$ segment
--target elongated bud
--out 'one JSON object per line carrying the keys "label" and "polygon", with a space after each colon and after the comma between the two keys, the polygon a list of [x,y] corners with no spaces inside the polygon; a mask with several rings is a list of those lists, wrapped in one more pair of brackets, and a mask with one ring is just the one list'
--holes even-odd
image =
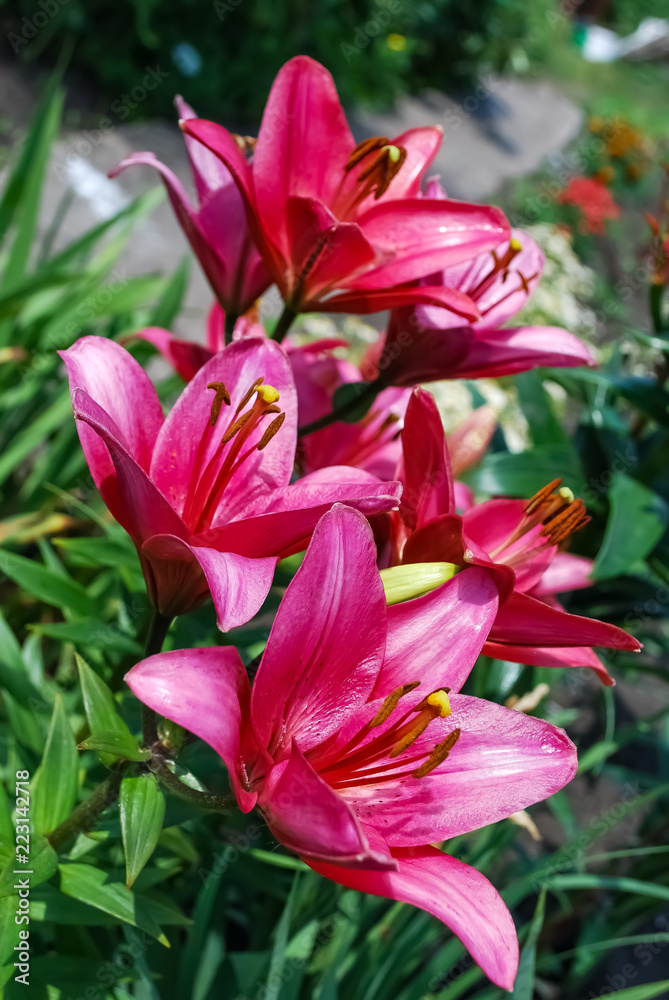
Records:
{"label": "elongated bud", "polygon": [[444,562],[433,562],[402,565],[382,570],[380,573],[385,592],[387,605],[392,605],[421,596],[440,586],[455,575],[458,566]]}

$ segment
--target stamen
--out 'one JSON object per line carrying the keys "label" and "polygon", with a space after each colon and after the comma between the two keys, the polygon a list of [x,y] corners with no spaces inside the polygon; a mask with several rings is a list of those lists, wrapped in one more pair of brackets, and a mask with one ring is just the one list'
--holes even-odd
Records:
{"label": "stamen", "polygon": [[424,777],[446,760],[461,735],[461,731],[458,727],[450,733],[443,741],[435,746],[427,761],[411,774],[413,777],[420,778]]}
{"label": "stamen", "polygon": [[422,734],[433,719],[431,714],[424,712],[419,717],[416,723],[412,728],[390,751],[388,755],[391,759],[397,757],[407,749]]}
{"label": "stamen", "polygon": [[401,168],[407,156],[406,148],[392,144],[386,137],[373,137],[363,141],[352,151],[344,168],[346,173],[364,161],[370,156],[372,157],[357,178],[358,183],[364,185],[362,193],[356,196],[356,201],[365,196],[375,189],[374,199],[380,198],[388,188],[391,182]]}
{"label": "stamen", "polygon": [[242,399],[237,407],[235,415],[237,415],[249,401],[258,387],[264,382],[264,377],[262,376],[255,380]]}
{"label": "stamen", "polygon": [[273,404],[279,401],[280,395],[278,391],[274,386],[267,384],[260,384],[256,390],[259,398],[264,402],[268,404]]}
{"label": "stamen", "polygon": [[227,444],[247,422],[253,414],[253,410],[248,410],[242,414],[239,418],[230,425],[225,432],[221,440],[221,445]]}
{"label": "stamen", "polygon": [[386,721],[397,705],[401,697],[413,690],[420,685],[420,682],[411,682],[397,688],[387,696],[378,712],[374,717],[367,725],[368,728],[376,728]]}
{"label": "stamen", "polygon": [[556,488],[560,487],[562,481],[559,477],[548,484],[541,489],[529,500],[524,509],[525,514],[531,514],[546,500],[547,500]]}
{"label": "stamen", "polygon": [[359,163],[371,152],[379,149],[388,144],[389,140],[385,137],[371,137],[358,144],[351,153],[344,168],[347,173],[355,166]]}
{"label": "stamen", "polygon": [[445,718],[451,715],[451,708],[448,696],[449,689],[441,689],[431,693],[425,700],[427,705],[438,709],[440,718]]}
{"label": "stamen", "polygon": [[262,451],[280,429],[286,417],[286,412],[281,412],[279,416],[274,419],[266,429],[260,441],[257,446],[257,450]]}
{"label": "stamen", "polygon": [[223,382],[211,382],[206,387],[215,391],[215,396],[212,404],[210,418],[210,426],[215,426],[224,401],[227,406],[231,404],[230,396]]}

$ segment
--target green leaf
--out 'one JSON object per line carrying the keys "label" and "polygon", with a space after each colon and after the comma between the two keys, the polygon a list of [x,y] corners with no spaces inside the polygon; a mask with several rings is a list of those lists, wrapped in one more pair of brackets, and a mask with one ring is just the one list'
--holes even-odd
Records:
{"label": "green leaf", "polygon": [[[122,737],[133,739],[132,735],[127,725],[119,715],[112,693],[106,684],[90,667],[79,654],[75,653],[86,715],[92,736],[96,736],[102,733],[117,733]],[[102,753],[99,755],[103,764],[110,764],[118,757]]]}
{"label": "green leaf", "polygon": [[615,479],[609,491],[610,511],[602,544],[594,564],[593,575],[595,579],[605,579],[624,574],[651,552],[663,534],[667,524],[669,513],[668,505],[662,498],[642,484],[621,473]]}
{"label": "green leaf", "polygon": [[42,833],[49,833],[68,817],[73,808],[77,792],[78,758],[76,744],[63,704],[62,697],[57,694],[43,759],[34,777],[31,796],[32,818],[35,831]]}
{"label": "green leaf", "polygon": [[30,875],[17,875],[16,871],[23,867],[14,855],[5,863],[0,872],[0,897],[17,895],[17,880],[28,877],[30,888],[35,887],[51,878],[58,866],[58,858],[57,853],[45,837],[36,833],[30,833],[29,863],[25,865],[26,870],[30,870]]}
{"label": "green leaf", "polygon": [[372,383],[361,381],[362,382],[346,383],[339,386],[334,393],[332,405],[333,409],[347,408],[346,415],[341,418],[344,423],[357,423],[369,412],[379,390],[371,391]]}
{"label": "green leaf", "polygon": [[0,967],[6,963],[13,962],[14,947],[19,941],[19,932],[21,928],[15,921],[16,909],[16,901],[10,896],[0,897]]}
{"label": "green leaf", "polygon": [[286,959],[286,951],[293,907],[300,878],[299,872],[293,878],[290,892],[283,911],[275,930],[274,944],[271,955],[266,987],[263,992],[265,1000],[278,1000],[281,990],[283,976],[282,975]]}
{"label": "green leaf", "polygon": [[59,866],[60,874],[60,888],[62,893],[112,915],[117,919],[144,930],[168,948],[169,942],[154,918],[146,900],[121,883],[110,881],[110,876],[105,872],[86,864],[65,864]]}
{"label": "green leaf", "polygon": [[515,376],[514,381],[518,395],[519,403],[528,422],[529,432],[533,443],[538,446],[544,445],[563,444],[567,443],[567,436],[553,410],[553,405],[550,397],[544,386],[542,376],[536,371],[530,371]]}
{"label": "green leaf", "polygon": [[519,966],[512,995],[512,1000],[532,1000],[534,992],[537,941],[543,926],[545,914],[546,888],[542,887],[530,926],[529,933],[521,954]]}
{"label": "green leaf", "polygon": [[669,901],[669,886],[644,881],[628,877],[606,876],[591,874],[566,874],[556,876],[548,881],[547,886],[552,889],[607,889],[635,894]]}
{"label": "green leaf", "polygon": [[190,261],[189,257],[184,257],[179,264],[166,286],[163,294],[152,312],[146,325],[170,329],[181,308],[188,284]]}
{"label": "green leaf", "polygon": [[653,1000],[653,998],[660,997],[669,991],[669,979],[652,984],[642,985],[607,994],[607,996],[614,997],[618,1000]]}
{"label": "green leaf", "polygon": [[140,762],[148,760],[151,755],[149,750],[139,750],[137,739],[130,733],[124,733],[118,730],[99,732],[83,741],[79,746],[80,749],[89,750],[94,750],[101,754],[106,754],[118,759],[126,759]]}
{"label": "green leaf", "polygon": [[66,607],[83,616],[94,616],[98,610],[97,602],[90,597],[79,583],[69,577],[65,578],[37,562],[6,550],[0,549],[0,570],[36,599],[59,608]]}
{"label": "green leaf", "polygon": [[543,445],[522,453],[499,452],[487,454],[477,467],[466,471],[461,478],[477,492],[522,497],[530,497],[549,482],[558,477],[577,494],[583,492],[583,473],[577,458],[570,445]]}
{"label": "green leaf", "polygon": [[165,799],[154,774],[149,773],[133,777],[127,776],[122,779],[120,791],[120,809],[121,829],[126,861],[126,884],[129,888],[134,882],[156,847],[162,828],[165,811]]}
{"label": "green leaf", "polygon": [[136,640],[120,631],[118,626],[112,623],[105,623],[96,618],[88,618],[84,621],[45,623],[36,623],[27,626],[33,634],[49,636],[62,642],[68,641],[87,649],[89,653],[95,649],[108,651],[114,649],[132,654],[137,657],[142,651],[142,647]]}
{"label": "green leaf", "polygon": [[63,392],[30,423],[15,435],[0,457],[0,485],[4,482],[36,447],[43,446],[45,438],[61,426],[65,420],[71,417],[71,405],[69,393]]}

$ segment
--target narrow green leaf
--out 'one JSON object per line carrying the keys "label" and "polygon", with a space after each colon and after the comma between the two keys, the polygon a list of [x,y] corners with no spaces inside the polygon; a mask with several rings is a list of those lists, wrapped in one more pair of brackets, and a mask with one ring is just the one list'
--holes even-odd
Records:
{"label": "narrow green leaf", "polygon": [[32,818],[35,831],[42,833],[49,833],[68,817],[74,805],[77,789],[78,758],[76,744],[63,704],[61,696],[57,694],[43,759],[34,777],[31,796]]}
{"label": "narrow green leaf", "polygon": [[104,732],[99,732],[83,741],[79,746],[80,749],[89,750],[94,750],[101,754],[106,754],[118,759],[124,759],[136,761],[147,761],[150,757],[150,751],[139,750],[136,738],[131,734],[115,730]]}
{"label": "narrow green leaf", "polygon": [[83,616],[93,616],[98,609],[96,603],[79,583],[72,579],[56,574],[40,563],[0,548],[0,570],[7,576],[36,599],[59,608],[65,607]]}
{"label": "narrow green leaf", "polygon": [[543,926],[545,915],[546,887],[542,887],[527,938],[520,957],[520,961],[512,995],[512,1000],[532,1000],[534,992],[537,941]]}
{"label": "narrow green leaf", "polygon": [[184,257],[180,262],[170,280],[167,284],[163,293],[148,321],[147,326],[155,326],[170,329],[174,320],[179,313],[188,284],[190,261],[189,257]]}
{"label": "narrow green leaf", "polygon": [[106,732],[117,732],[124,735],[131,735],[129,728],[117,712],[117,707],[111,691],[105,683],[77,652],[75,654],[84,702],[85,710],[91,733],[95,735]]}
{"label": "narrow green leaf", "polygon": [[562,426],[555,415],[551,399],[544,386],[542,375],[536,371],[530,371],[515,376],[514,380],[520,405],[527,420],[531,439],[536,446],[567,443],[567,436]]}
{"label": "narrow green leaf", "polygon": [[44,444],[45,438],[62,425],[65,420],[71,417],[71,405],[69,393],[63,392],[27,426],[17,433],[13,438],[10,445],[5,449],[0,457],[0,485],[4,482],[35,448]]}
{"label": "narrow green leaf", "polygon": [[607,996],[614,997],[618,1000],[653,1000],[653,998],[660,997],[664,994],[666,996],[669,989],[669,979],[652,984],[642,985],[607,994]]}
{"label": "narrow green leaf", "polygon": [[657,494],[642,484],[621,473],[615,479],[609,492],[610,512],[603,541],[592,572],[595,579],[611,578],[625,573],[650,553],[664,533],[669,517],[669,509],[665,501]]}
{"label": "narrow green leaf", "polygon": [[62,893],[111,915],[117,919],[144,930],[168,948],[169,942],[152,915],[150,908],[142,897],[121,883],[111,881],[108,873],[89,865],[81,864],[65,864],[59,866],[60,874],[60,888]]}
{"label": "narrow green leaf", "polygon": [[547,886],[552,889],[606,889],[631,893],[669,901],[669,886],[644,881],[628,877],[606,876],[591,874],[566,874],[556,876],[548,881]]}
{"label": "narrow green leaf", "polygon": [[282,974],[286,958],[286,951],[294,901],[301,876],[297,872],[293,879],[290,892],[283,911],[275,930],[274,944],[271,955],[267,983],[263,992],[266,1000],[278,1000],[281,992]]}
{"label": "narrow green leaf", "polygon": [[487,454],[478,466],[465,472],[462,477],[476,492],[521,497],[530,497],[547,483],[558,477],[578,495],[583,492],[583,471],[571,445],[554,445],[538,446],[529,451],[519,453],[499,452]]}
{"label": "narrow green leaf", "polygon": [[124,777],[121,783],[119,802],[120,806],[121,829],[126,861],[126,886],[131,887],[156,847],[162,828],[165,811],[165,799],[154,774],[148,773],[133,777]]}

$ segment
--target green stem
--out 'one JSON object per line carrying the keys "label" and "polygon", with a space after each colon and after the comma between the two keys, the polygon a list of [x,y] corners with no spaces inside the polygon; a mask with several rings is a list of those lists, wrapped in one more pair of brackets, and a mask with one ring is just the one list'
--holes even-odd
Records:
{"label": "green stem", "polygon": [[200,791],[185,784],[169,768],[164,762],[153,767],[154,772],[161,781],[177,796],[204,809],[215,811],[230,811],[236,804],[235,798],[230,795],[221,795]]}
{"label": "green stem", "polygon": [[224,341],[225,345],[232,343],[234,330],[238,316],[235,314],[227,311],[225,315],[224,334]]}
{"label": "green stem", "polygon": [[117,770],[110,773],[106,780],[99,785],[87,800],[79,805],[47,838],[53,849],[58,850],[72,837],[81,832],[86,832],[93,829],[101,815],[117,798],[123,774],[123,770]]}
{"label": "green stem", "polygon": [[[156,609],[153,615],[145,643],[145,658],[161,652],[164,641],[173,618],[161,615]],[[158,741],[157,718],[156,713],[144,704],[142,708],[143,726],[143,737],[144,745],[150,748]]]}
{"label": "green stem", "polygon": [[280,343],[283,341],[298,313],[294,311],[286,304],[272,335],[272,339]]}
{"label": "green stem", "polygon": [[329,414],[317,419],[310,423],[298,428],[298,436],[303,437],[339,421],[344,420],[369,400],[370,404],[383,387],[376,381],[368,383],[367,388],[356,397],[351,399],[341,406],[332,410]]}

